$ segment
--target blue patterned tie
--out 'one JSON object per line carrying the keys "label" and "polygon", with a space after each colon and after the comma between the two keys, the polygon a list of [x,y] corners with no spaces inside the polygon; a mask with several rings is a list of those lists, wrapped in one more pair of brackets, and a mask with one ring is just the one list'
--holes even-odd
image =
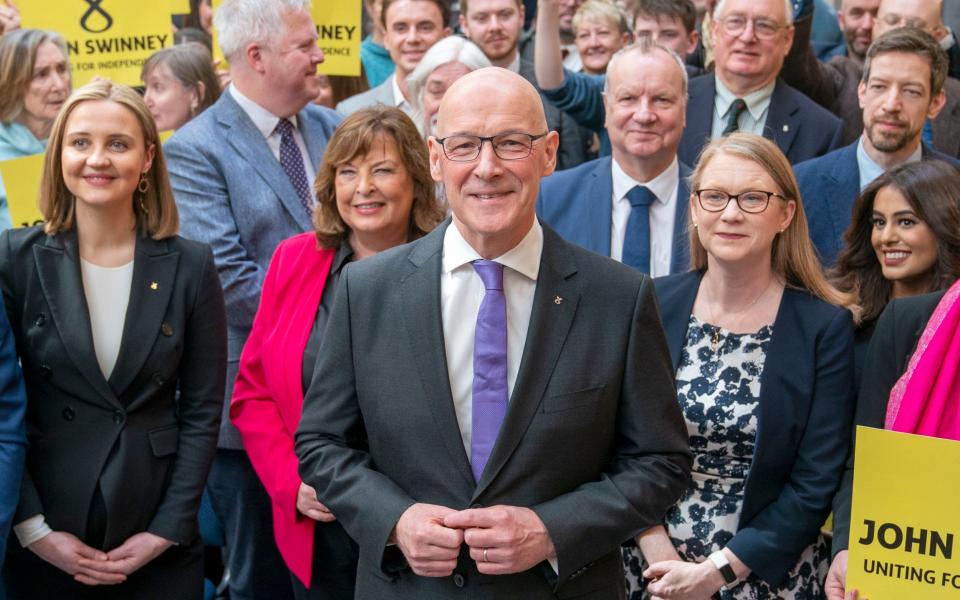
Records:
{"label": "blue patterned tie", "polygon": [[280,119],[275,130],[281,135],[280,154],[280,164],[287,175],[297,194],[302,205],[309,215],[312,211],[313,200],[305,169],[302,155],[293,135],[294,127],[288,119]]}
{"label": "blue patterned tie", "polygon": [[506,303],[503,287],[503,265],[489,260],[474,260],[472,265],[484,284],[486,291],[477,316],[475,336],[473,385],[472,390],[472,418],[471,463],[475,481],[479,482],[499,433],[500,427],[506,414],[508,401],[507,384],[507,326]]}
{"label": "blue patterned tie", "polygon": [[627,224],[623,246],[622,259],[623,263],[647,274],[650,272],[650,240],[649,207],[657,198],[646,186],[633,186],[626,196],[632,207]]}

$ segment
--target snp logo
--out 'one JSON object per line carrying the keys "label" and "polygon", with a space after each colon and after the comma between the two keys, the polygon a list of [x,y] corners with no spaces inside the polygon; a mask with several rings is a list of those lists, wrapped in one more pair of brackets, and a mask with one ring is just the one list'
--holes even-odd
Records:
{"label": "snp logo", "polygon": [[101,7],[103,0],[84,0],[88,6],[88,8],[81,18],[80,25],[85,31],[92,33],[102,33],[110,29],[113,24],[113,17]]}

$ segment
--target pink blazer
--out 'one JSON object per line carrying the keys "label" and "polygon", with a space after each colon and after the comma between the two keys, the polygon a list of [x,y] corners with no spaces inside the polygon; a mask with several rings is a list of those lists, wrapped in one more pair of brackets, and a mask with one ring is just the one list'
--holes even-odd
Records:
{"label": "pink blazer", "polygon": [[251,332],[243,349],[230,407],[230,419],[240,432],[250,460],[272,501],[274,534],[278,548],[291,572],[308,588],[311,583],[315,521],[299,513],[295,507],[301,480],[298,473],[298,460],[294,450],[294,436],[302,413],[302,358],[335,253],[333,249],[318,249],[315,234],[310,232],[288,238],[277,247],[265,278],[259,308],[254,320]]}

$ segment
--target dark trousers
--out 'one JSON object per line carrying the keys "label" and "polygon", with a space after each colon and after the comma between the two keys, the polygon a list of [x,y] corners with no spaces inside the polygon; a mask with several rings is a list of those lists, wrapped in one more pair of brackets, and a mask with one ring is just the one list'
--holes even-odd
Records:
{"label": "dark trousers", "polygon": [[208,478],[207,489],[214,511],[222,523],[226,542],[226,565],[230,575],[229,591],[231,600],[293,600],[293,595],[289,572],[277,549],[273,533],[271,501],[253,469],[245,451],[241,450],[218,449]]}
{"label": "dark trousers", "polygon": [[290,575],[296,600],[353,600],[355,587],[358,557],[358,546],[337,521],[330,523],[317,523],[315,529],[311,587],[308,590],[296,576]]}

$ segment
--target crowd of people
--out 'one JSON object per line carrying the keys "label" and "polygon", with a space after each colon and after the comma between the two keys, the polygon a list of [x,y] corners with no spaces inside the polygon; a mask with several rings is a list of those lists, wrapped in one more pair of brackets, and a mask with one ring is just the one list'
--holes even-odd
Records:
{"label": "crowd of people", "polygon": [[[366,0],[360,77],[317,75],[323,58],[309,0],[193,0],[190,14],[174,18],[177,44],[146,59],[138,89],[100,79],[73,90],[68,47],[60,33],[24,28],[11,0],[0,0],[0,161],[45,152],[38,199],[42,225],[14,228],[0,178],[0,291],[0,598],[230,598],[236,600],[435,598],[757,599],[855,599],[846,579],[857,424],[960,441],[960,45],[946,0],[838,0],[837,13],[820,0],[443,0]],[[213,28],[228,68],[211,58]]]}

